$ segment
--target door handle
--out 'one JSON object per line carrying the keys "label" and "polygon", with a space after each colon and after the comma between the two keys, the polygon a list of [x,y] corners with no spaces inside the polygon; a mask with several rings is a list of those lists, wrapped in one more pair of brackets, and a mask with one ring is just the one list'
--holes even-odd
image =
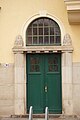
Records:
{"label": "door handle", "polygon": [[48,89],[46,85],[45,87],[45,91],[46,93]]}

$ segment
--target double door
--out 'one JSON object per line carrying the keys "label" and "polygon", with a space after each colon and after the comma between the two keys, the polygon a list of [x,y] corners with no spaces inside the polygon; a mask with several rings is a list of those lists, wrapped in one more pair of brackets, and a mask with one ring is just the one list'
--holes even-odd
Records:
{"label": "double door", "polygon": [[26,94],[27,92],[27,111],[28,109],[27,113],[29,111],[29,107],[32,106],[33,106],[33,113],[44,113],[45,109],[45,107],[48,107],[49,109],[49,113],[61,113],[62,111],[62,102],[61,85],[61,54],[57,53],[58,54],[53,53],[55,54],[29,54],[26,56],[27,62],[26,66],[27,68],[27,81],[26,86],[27,90]]}

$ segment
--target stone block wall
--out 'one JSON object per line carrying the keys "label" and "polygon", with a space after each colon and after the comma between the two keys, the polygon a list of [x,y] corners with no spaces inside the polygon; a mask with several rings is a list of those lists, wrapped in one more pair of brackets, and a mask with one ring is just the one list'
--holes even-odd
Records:
{"label": "stone block wall", "polygon": [[10,115],[14,114],[14,68],[13,64],[0,64],[0,115],[4,116],[5,115]]}
{"label": "stone block wall", "polygon": [[[14,81],[15,83],[14,78],[14,65],[12,64],[0,64],[0,116],[7,116],[14,115],[15,113],[15,89],[16,87]],[[67,97],[67,95],[67,93],[72,92],[72,100],[73,106],[73,115],[80,115],[80,63],[76,62],[78,63],[74,62],[73,65],[73,70],[72,75],[73,73],[72,82],[72,88],[70,89],[70,86],[63,86],[65,87],[64,92],[64,94],[66,94],[65,96]],[[66,89],[70,91],[66,92]],[[19,86],[18,90],[20,88]],[[69,88],[65,88],[68,87],[69,87]],[[71,97],[71,96],[68,96],[69,97]],[[23,89],[22,91],[24,91]]]}
{"label": "stone block wall", "polygon": [[80,115],[80,63],[76,62],[74,63],[73,64],[73,114]]}

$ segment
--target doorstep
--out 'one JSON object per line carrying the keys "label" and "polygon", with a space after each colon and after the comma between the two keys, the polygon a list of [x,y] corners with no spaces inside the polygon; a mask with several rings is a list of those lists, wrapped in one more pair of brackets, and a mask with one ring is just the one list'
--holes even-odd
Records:
{"label": "doorstep", "polygon": [[[61,114],[48,114],[49,116],[49,118],[63,118],[65,116]],[[25,114],[27,115],[11,115],[11,118],[29,118],[29,114]],[[45,118],[45,114],[33,114],[33,118]]]}

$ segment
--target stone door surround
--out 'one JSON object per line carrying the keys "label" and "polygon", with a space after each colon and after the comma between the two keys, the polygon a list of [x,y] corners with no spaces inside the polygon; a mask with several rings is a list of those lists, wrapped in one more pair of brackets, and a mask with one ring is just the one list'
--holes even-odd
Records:
{"label": "stone door surround", "polygon": [[59,46],[24,46],[24,44],[22,36],[20,35],[17,36],[15,41],[13,49],[14,55],[14,73],[15,89],[15,106],[14,104],[15,115],[22,115],[26,114],[27,109],[26,106],[26,81],[27,83],[26,76],[26,54],[31,53],[46,53],[44,54],[52,52],[55,53],[60,52],[62,55],[62,110],[63,114],[69,115],[73,114],[73,110],[72,93],[72,53],[73,51],[72,42],[71,38],[69,34],[66,34],[64,37],[63,41],[63,45]]}

